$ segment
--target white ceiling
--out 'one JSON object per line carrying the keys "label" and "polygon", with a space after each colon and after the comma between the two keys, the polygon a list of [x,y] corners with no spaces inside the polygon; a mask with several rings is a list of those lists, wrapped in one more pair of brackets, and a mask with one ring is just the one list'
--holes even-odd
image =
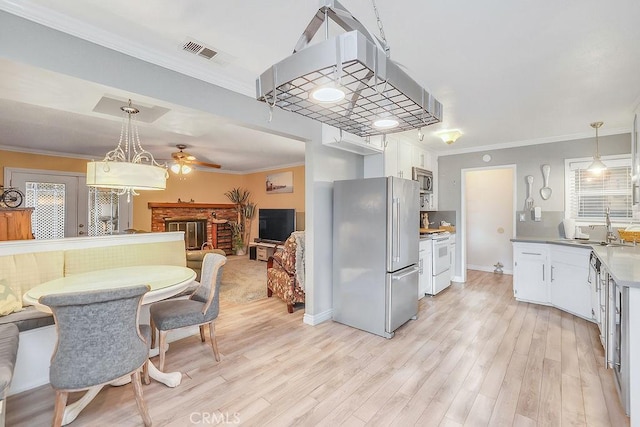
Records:
{"label": "white ceiling", "polygon": [[[391,58],[406,67],[407,71],[444,105],[444,122],[425,129],[424,147],[444,154],[511,145],[547,142],[593,136],[589,122],[604,120],[600,135],[629,132],[632,113],[640,102],[640,2],[624,0],[607,2],[588,0],[506,2],[497,0],[473,1],[376,1],[391,51]],[[254,97],[256,76],[288,55],[319,6],[319,0],[239,0],[228,2],[185,0],[126,1],[72,0],[0,0],[0,8],[89,40]],[[94,156],[112,147],[119,132],[120,120],[90,111],[103,94],[126,99],[130,94],[0,60],[0,127],[10,130],[14,140],[32,145],[38,132],[60,139],[55,147],[62,151]],[[175,143],[183,143],[201,160],[222,164],[227,170],[244,171],[303,161],[303,143],[270,136],[260,145],[264,152],[257,155],[256,132],[195,111],[137,96],[136,101],[171,109],[153,125],[140,125],[142,145],[159,146],[157,157],[168,158]],[[341,3],[373,33],[379,34],[371,1],[345,0]],[[186,38],[192,38],[222,52],[210,62],[179,49]],[[432,134],[444,128],[460,128],[464,134],[453,146],[447,146]],[[82,85],[81,96],[70,96],[66,86]],[[29,78],[44,82],[30,90],[25,90]],[[417,143],[415,130],[402,136]],[[71,126],[75,134],[62,133]],[[268,159],[268,153],[276,153],[276,159]],[[20,83],[22,90],[12,90]]]}

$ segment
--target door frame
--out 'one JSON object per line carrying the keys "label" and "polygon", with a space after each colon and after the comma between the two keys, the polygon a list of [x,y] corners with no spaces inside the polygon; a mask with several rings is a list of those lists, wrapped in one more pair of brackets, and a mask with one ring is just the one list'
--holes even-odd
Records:
{"label": "door frame", "polygon": [[508,164],[506,165],[499,165],[461,169],[461,222],[460,226],[462,239],[460,243],[460,260],[461,276],[462,282],[466,282],[467,270],[467,238],[466,221],[467,217],[466,194],[467,191],[466,186],[467,172],[478,171],[485,171],[505,169],[511,169],[513,178],[512,183],[513,202],[512,211],[512,231],[511,235],[514,239],[516,235],[516,222],[517,200],[517,164]]}

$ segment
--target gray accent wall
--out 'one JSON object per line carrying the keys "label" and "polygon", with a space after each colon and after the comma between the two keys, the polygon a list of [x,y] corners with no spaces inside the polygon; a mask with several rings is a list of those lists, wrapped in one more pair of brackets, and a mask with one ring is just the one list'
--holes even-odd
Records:
{"label": "gray accent wall", "polygon": [[[590,138],[494,150],[482,151],[471,153],[439,156],[438,161],[438,177],[437,182],[439,193],[438,210],[454,210],[460,213],[461,203],[461,169],[476,168],[487,168],[516,164],[517,202],[518,209],[523,209],[526,196],[526,175],[534,176],[533,192],[536,205],[541,207],[543,212],[548,211],[564,211],[564,161],[568,158],[592,157],[595,150],[595,138]],[[599,137],[600,156],[624,154],[630,154],[631,133]],[[539,194],[539,190],[542,186],[542,175],[541,168],[542,164],[549,164],[551,168],[549,185],[552,189],[552,196],[546,201],[542,200]],[[483,162],[482,157],[488,153],[492,158],[490,162]],[[629,124],[632,119],[630,114]]]}
{"label": "gray accent wall", "polygon": [[[450,155],[443,155],[438,158],[438,172],[436,184],[438,188],[438,210],[454,210],[456,214],[457,235],[456,258],[456,265],[462,268],[462,252],[466,236],[462,235],[461,218],[461,182],[463,169],[499,167],[505,165],[516,165],[516,221],[516,235],[548,237],[558,238],[563,237],[562,219],[564,214],[564,165],[565,159],[591,157],[595,151],[595,133],[593,138],[589,138],[534,145]],[[625,154],[630,154],[631,133],[599,137],[599,149],[601,156]],[[542,211],[542,221],[534,223],[530,214],[526,214],[526,220],[522,223],[518,221],[517,213],[523,211],[527,188],[526,175],[534,175],[533,194],[536,206],[540,206]],[[542,172],[540,167],[544,164],[549,164],[551,168],[549,186],[552,190],[552,195],[547,201],[541,199],[539,191],[542,186]],[[486,153],[492,157],[488,163],[481,159]],[[630,113],[629,124],[633,119]]]}

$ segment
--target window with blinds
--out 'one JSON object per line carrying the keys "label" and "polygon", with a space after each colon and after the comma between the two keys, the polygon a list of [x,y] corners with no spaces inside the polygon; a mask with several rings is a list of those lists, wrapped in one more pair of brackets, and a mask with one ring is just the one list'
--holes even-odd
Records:
{"label": "window with blinds", "polygon": [[587,170],[592,161],[576,160],[577,161],[567,160],[566,177],[567,183],[566,206],[568,217],[580,221],[602,221],[605,216],[605,209],[609,207],[611,220],[626,220],[632,218],[632,194],[631,171],[631,158],[602,159],[608,168],[597,175]]}

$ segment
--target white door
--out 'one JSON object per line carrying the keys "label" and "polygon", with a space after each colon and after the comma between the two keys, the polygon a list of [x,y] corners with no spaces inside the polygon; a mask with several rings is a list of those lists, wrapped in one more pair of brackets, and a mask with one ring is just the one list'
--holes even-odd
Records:
{"label": "white door", "polygon": [[25,193],[25,207],[35,207],[32,217],[32,231],[36,239],[54,239],[58,238],[82,236],[87,234],[87,222],[88,190],[85,175],[53,171],[17,169],[8,168],[9,183]]}

